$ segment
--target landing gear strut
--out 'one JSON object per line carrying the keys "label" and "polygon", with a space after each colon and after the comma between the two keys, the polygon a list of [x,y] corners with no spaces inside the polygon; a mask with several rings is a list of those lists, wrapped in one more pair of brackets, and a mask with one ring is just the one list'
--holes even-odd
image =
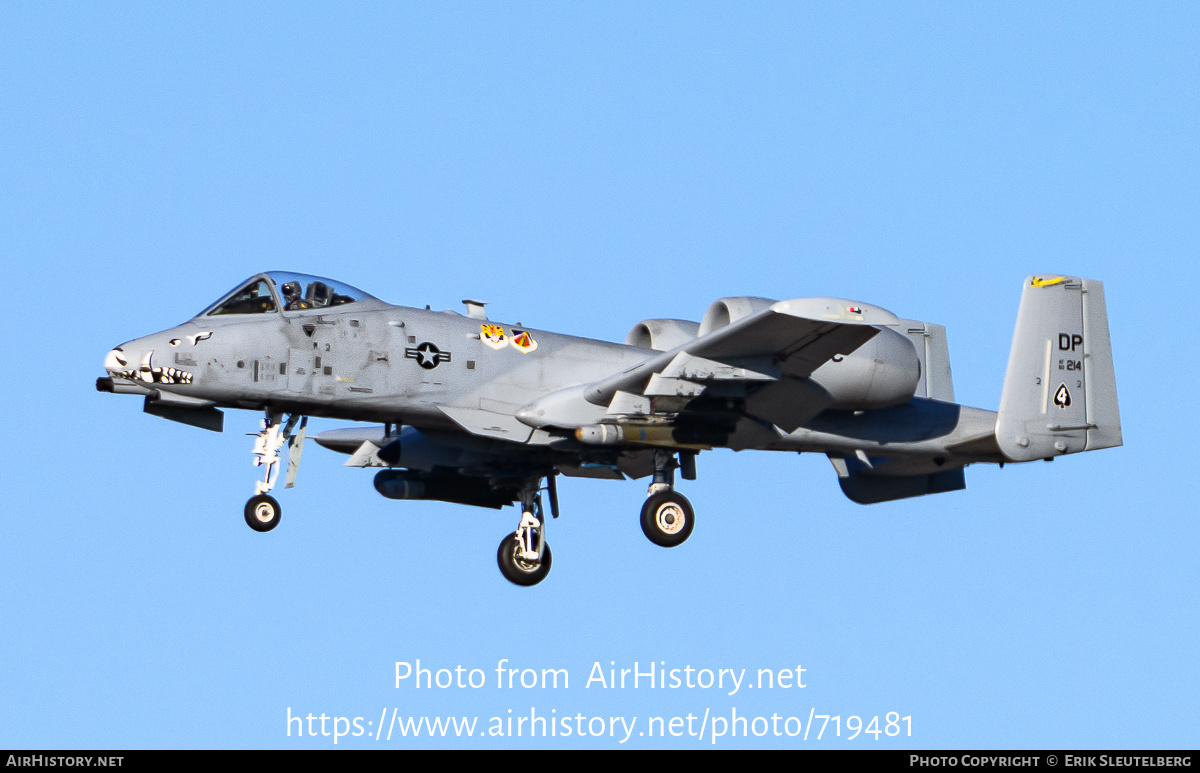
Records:
{"label": "landing gear strut", "polygon": [[643,532],[650,541],[662,547],[673,547],[683,543],[691,533],[694,526],[694,512],[688,499],[673,489],[675,468],[683,466],[685,478],[694,479],[694,456],[686,457],[682,465],[677,462],[673,453],[656,448],[654,481],[649,488],[649,495],[642,508],[640,520]]}
{"label": "landing gear strut", "polygon": [[[288,417],[286,423],[281,423],[281,416],[268,411],[261,423],[261,430],[257,435],[253,450],[255,466],[265,466],[263,479],[255,483],[256,494],[248,500],[244,509],[245,520],[252,529],[259,532],[267,532],[279,525],[282,510],[278,502],[268,494],[276,484],[279,471],[279,450],[286,443],[289,448],[289,467],[284,488],[291,488],[294,484],[304,442],[307,417],[292,415]],[[293,437],[292,432],[295,428],[299,421],[299,432]]]}
{"label": "landing gear strut", "polygon": [[[532,586],[544,580],[551,567],[551,551],[545,540],[545,526],[540,494],[540,478],[527,483],[521,492],[522,517],[515,532],[505,537],[497,550],[497,560],[501,573],[512,583],[522,586]],[[556,496],[552,505],[557,509]]]}

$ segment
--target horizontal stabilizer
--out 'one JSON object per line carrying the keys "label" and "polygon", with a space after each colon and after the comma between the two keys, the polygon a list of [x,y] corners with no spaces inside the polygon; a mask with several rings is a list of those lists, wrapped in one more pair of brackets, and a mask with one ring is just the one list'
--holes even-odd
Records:
{"label": "horizontal stabilizer", "polygon": [[843,493],[853,502],[864,505],[966,489],[964,468],[960,468],[925,474],[898,476],[868,474],[867,466],[854,457],[831,456],[830,460],[836,470]]}

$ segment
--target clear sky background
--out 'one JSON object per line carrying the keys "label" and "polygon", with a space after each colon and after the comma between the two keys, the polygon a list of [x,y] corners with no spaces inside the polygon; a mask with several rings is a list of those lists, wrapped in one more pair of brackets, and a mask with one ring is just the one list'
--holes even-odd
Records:
{"label": "clear sky background", "polygon": [[[724,738],[716,747],[1196,747],[1198,698],[1197,345],[1193,319],[1200,220],[1200,11],[1195,3],[614,3],[96,4],[24,2],[0,6],[0,250],[8,289],[1,304],[4,502],[0,541],[0,747],[331,747],[333,737],[287,737],[286,713],[357,717],[372,734],[383,711],[434,716],[528,716],[711,716],[911,715],[912,737]],[[966,491],[866,507],[847,501],[824,457],[718,451],[699,456],[699,480],[681,484],[698,513],[687,545],[667,551],[649,544],[636,523],[646,484],[559,480],[564,516],[549,527],[554,569],[540,587],[517,589],[499,576],[494,551],[518,513],[380,498],[367,471],[342,469],[343,457],[310,445],[277,531],[252,533],[241,514],[258,472],[250,463],[257,414],[229,411],[221,435],[143,415],[139,399],[95,392],[105,353],[120,342],[183,322],[248,275],[271,268],[332,276],[396,304],[458,309],[460,298],[486,299],[493,318],[616,341],[644,317],[700,318],[711,301],[729,295],[853,297],[948,327],[957,398],[970,406],[997,407],[1023,277],[1062,271],[1105,281],[1126,446],[1041,464],[970,467]],[[592,663],[622,667],[804,669],[805,689],[585,689]],[[337,748],[619,746],[620,737],[399,739],[342,738]],[[490,679],[483,690],[393,688],[395,660],[482,669]],[[569,689],[495,689],[499,659],[519,668],[568,668]],[[641,738],[638,724],[626,746],[709,748],[710,738]]]}

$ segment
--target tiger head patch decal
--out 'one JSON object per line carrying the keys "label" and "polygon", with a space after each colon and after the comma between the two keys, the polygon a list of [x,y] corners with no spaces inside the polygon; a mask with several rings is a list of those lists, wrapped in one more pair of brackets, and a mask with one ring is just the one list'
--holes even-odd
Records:
{"label": "tiger head patch decal", "polygon": [[500,325],[485,324],[481,324],[480,339],[486,346],[495,350],[503,349],[509,345],[509,340],[505,334],[504,330]]}

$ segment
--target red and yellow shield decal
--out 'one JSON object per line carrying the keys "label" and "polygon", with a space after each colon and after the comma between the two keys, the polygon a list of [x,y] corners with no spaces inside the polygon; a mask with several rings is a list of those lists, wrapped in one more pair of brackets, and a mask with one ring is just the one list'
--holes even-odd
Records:
{"label": "red and yellow shield decal", "polygon": [[525,353],[533,352],[537,347],[537,343],[528,331],[515,328],[511,329],[512,337],[511,346]]}

